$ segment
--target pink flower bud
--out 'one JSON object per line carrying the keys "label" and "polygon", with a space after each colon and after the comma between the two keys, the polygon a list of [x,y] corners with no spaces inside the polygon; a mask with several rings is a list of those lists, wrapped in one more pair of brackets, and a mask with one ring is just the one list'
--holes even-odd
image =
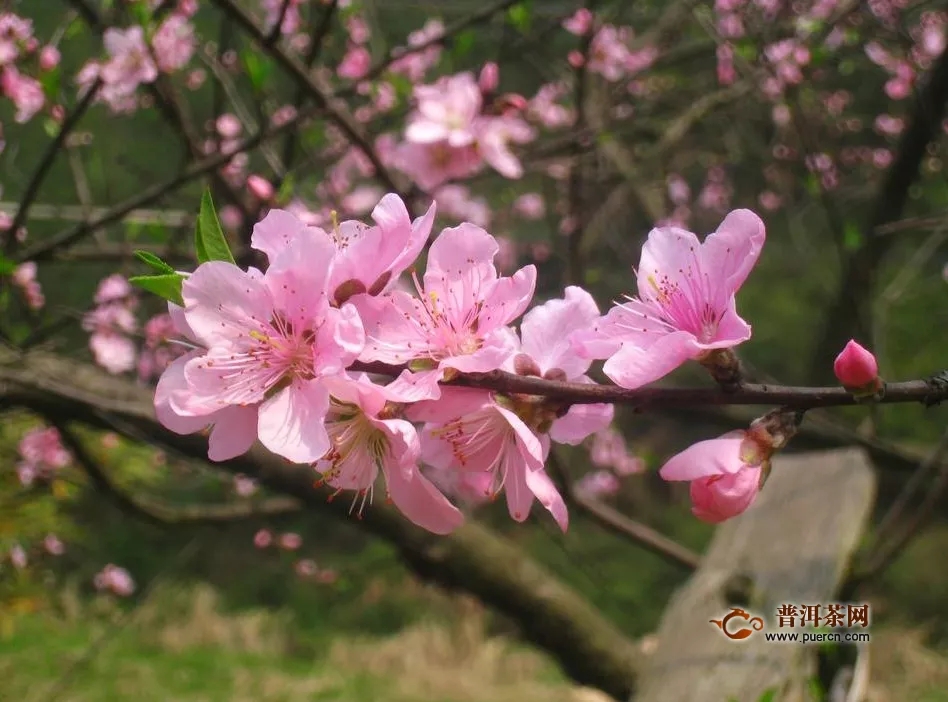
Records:
{"label": "pink flower bud", "polygon": [[483,67],[479,75],[478,84],[482,93],[491,93],[495,91],[499,84],[499,70],[498,65],[494,62],[488,62]]}
{"label": "pink flower bud", "polygon": [[272,534],[269,530],[261,529],[255,535],[253,541],[256,548],[267,548],[272,542]]}
{"label": "pink flower bud", "polygon": [[61,56],[59,51],[55,46],[47,45],[41,50],[39,58],[39,66],[42,71],[51,71],[59,64]]}
{"label": "pink flower bud", "polygon": [[247,179],[247,188],[253,195],[262,201],[268,201],[272,199],[275,193],[273,186],[267,179],[255,174],[250,174]]}
{"label": "pink flower bud", "polygon": [[581,67],[585,62],[585,60],[582,53],[576,50],[569,51],[567,58],[569,63],[572,67],[577,68]]}
{"label": "pink flower bud", "polygon": [[719,523],[743,513],[753,502],[759,492],[760,474],[762,470],[758,467],[745,467],[735,473],[718,474],[695,480],[690,483],[690,494],[692,502],[692,510],[695,516],[704,521],[711,523]]}
{"label": "pink flower bud", "polygon": [[834,371],[837,378],[845,388],[864,388],[876,382],[878,378],[878,364],[872,353],[853,340],[850,340],[834,362]]}

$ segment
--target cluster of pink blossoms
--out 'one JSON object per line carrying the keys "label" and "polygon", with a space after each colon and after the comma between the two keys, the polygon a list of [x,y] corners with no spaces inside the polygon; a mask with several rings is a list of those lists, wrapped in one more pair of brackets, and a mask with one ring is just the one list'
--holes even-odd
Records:
{"label": "cluster of pink blossoms", "polygon": [[197,3],[190,0],[181,0],[176,6],[156,27],[145,27],[136,25],[123,29],[111,27],[103,33],[103,42],[108,58],[103,61],[88,61],[75,78],[83,94],[98,78],[103,82],[97,98],[116,112],[133,112],[138,106],[137,91],[139,86],[153,83],[161,73],[173,73],[187,66],[194,54],[196,39],[190,17],[197,11]]}
{"label": "cluster of pink blossoms", "polygon": [[18,449],[21,459],[17,464],[16,468],[19,479],[22,485],[29,486],[37,480],[50,481],[59,469],[63,468],[70,464],[71,457],[68,451],[62,445],[59,433],[54,427],[32,429],[26,433],[20,441]]}
{"label": "cluster of pink blossoms", "polygon": [[[750,338],[750,327],[737,315],[734,296],[756,261],[765,238],[763,222],[748,210],[735,210],[703,244],[692,233],[671,227],[651,231],[638,271],[640,293],[601,316],[593,297],[577,286],[527,312],[535,291],[536,271],[532,264],[503,277],[496,269],[497,240],[470,222],[443,230],[430,245],[424,277],[412,273],[414,293],[395,286],[424,248],[434,224],[435,205],[413,222],[398,196],[385,195],[372,212],[373,226],[355,221],[335,222],[329,231],[305,224],[285,210],[273,209],[254,227],[251,245],[269,258],[266,272],[221,261],[204,262],[182,282],[183,307],[170,305],[171,319],[192,350],[172,362],[160,378],[154,400],[159,420],[172,431],[185,434],[209,429],[209,458],[220,461],[245,453],[258,438],[263,447],[292,462],[310,464],[330,488],[354,491],[360,515],[382,474],[389,499],[413,522],[436,533],[449,533],[464,521],[461,513],[423,472],[421,466],[468,476],[490,497],[504,492],[511,517],[522,522],[537,499],[565,531],[568,518],[564,501],[543,468],[552,442],[575,445],[612,423],[611,404],[568,404],[549,398],[443,385],[460,373],[502,371],[552,380],[593,383],[587,374],[593,359],[607,359],[604,372],[618,384],[632,389],[659,379],[690,358],[699,361]],[[384,385],[360,370],[375,362],[402,368],[397,378]],[[518,331],[510,326],[523,315]]]}
{"label": "cluster of pink blossoms", "polygon": [[131,287],[126,278],[118,273],[101,280],[94,298],[96,305],[83,319],[83,328],[90,333],[89,347],[97,364],[114,374],[118,374],[131,370],[135,366],[136,350],[135,342],[129,336],[137,330],[137,321],[133,312],[138,300],[133,296]]}

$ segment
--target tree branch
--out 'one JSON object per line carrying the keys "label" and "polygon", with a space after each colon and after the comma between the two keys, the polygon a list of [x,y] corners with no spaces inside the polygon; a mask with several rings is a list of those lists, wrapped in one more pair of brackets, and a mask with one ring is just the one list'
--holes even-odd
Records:
{"label": "tree branch", "polygon": [[[411,524],[392,507],[378,503],[367,509],[360,523],[373,534],[392,544],[417,573],[449,587],[465,589],[517,622],[525,638],[548,650],[575,681],[601,689],[621,700],[633,691],[639,655],[635,646],[608,619],[512,543],[471,522],[447,536],[435,536]],[[123,431],[122,425],[172,447],[186,455],[206,461],[206,438],[199,435],[179,436],[166,431],[154,420],[150,391],[91,367],[41,353],[19,354],[6,350],[0,351],[0,401],[32,409],[40,414]],[[313,469],[306,465],[289,464],[258,446],[242,457],[215,466],[230,472],[247,474],[268,488],[345,519],[351,519],[349,501],[337,499],[327,502],[333,490],[315,487]],[[111,415],[122,421],[113,424]]]}

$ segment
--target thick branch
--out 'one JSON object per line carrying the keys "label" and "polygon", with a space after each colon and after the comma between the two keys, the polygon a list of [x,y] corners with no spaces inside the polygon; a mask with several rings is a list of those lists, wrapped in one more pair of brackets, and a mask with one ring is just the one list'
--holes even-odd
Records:
{"label": "thick branch", "polygon": [[[628,697],[634,686],[638,655],[635,646],[589,604],[514,545],[475,523],[466,524],[449,536],[435,536],[415,526],[388,505],[370,505],[360,523],[372,533],[394,545],[416,572],[444,585],[465,589],[513,619],[527,639],[547,649],[575,681],[597,687],[620,699]],[[34,353],[18,356],[8,351],[0,351],[0,399],[6,403],[26,407],[41,414],[121,430],[122,426],[167,445],[187,455],[204,459],[207,439],[199,435],[181,436],[168,433],[154,419],[149,391],[88,366],[49,355]],[[225,470],[249,475],[268,488],[349,520],[350,502],[339,498],[327,503],[330,489],[314,487],[314,473],[308,466],[290,464],[257,447],[244,456],[217,466]]]}

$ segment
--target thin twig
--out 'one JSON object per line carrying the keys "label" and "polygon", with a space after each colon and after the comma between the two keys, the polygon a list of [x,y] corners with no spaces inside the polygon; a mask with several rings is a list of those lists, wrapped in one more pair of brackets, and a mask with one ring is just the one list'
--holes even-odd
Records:
{"label": "thin twig", "polygon": [[38,195],[40,189],[59,152],[63,147],[69,134],[74,130],[85,113],[95,99],[102,84],[101,78],[97,78],[77,106],[66,118],[55,137],[49,144],[37,168],[29,182],[20,200],[20,204],[11,224],[5,233],[4,251],[8,254],[14,251],[17,245],[16,232],[27,220],[30,208]]}

